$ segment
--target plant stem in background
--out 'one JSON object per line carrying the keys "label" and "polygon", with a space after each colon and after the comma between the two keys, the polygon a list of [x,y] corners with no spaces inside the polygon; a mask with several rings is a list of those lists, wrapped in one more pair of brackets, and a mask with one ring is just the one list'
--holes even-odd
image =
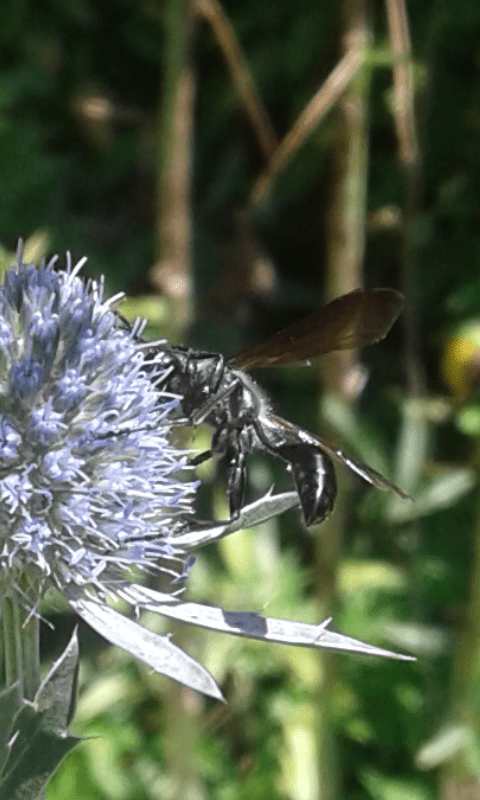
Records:
{"label": "plant stem in background", "polygon": [[449,759],[440,772],[440,797],[444,800],[469,796],[476,797],[480,791],[480,782],[477,769],[470,763],[471,759],[469,754],[470,740],[478,740],[480,729],[480,719],[477,698],[480,670],[480,508],[474,534],[469,598],[456,652],[451,693],[451,710],[454,724],[460,726],[465,732],[464,746],[458,748],[454,755]]}
{"label": "plant stem in background", "polygon": [[[151,272],[153,282],[169,299],[173,307],[170,317],[173,325],[167,336],[174,341],[182,341],[186,330],[193,320],[192,274],[193,264],[192,241],[192,155],[194,150],[193,133],[195,93],[195,73],[191,54],[196,17],[190,0],[167,0],[164,9],[165,30],[163,72],[163,86],[159,111],[157,192],[158,202],[156,221],[156,262]],[[175,789],[171,795],[172,800],[195,796],[198,792],[195,754],[197,750],[198,721],[201,705],[195,701],[193,713],[191,707],[192,693],[179,686],[164,694],[164,705],[166,770]],[[176,631],[176,640],[184,642],[188,633]]]}
{"label": "plant stem in background", "polygon": [[[362,285],[362,277],[365,237],[366,193],[368,169],[368,111],[369,69],[364,67],[354,77],[340,104],[342,117],[339,127],[339,144],[336,152],[334,192],[330,222],[327,275],[327,293],[330,298],[347,293]],[[333,800],[342,796],[341,778],[338,770],[334,726],[331,707],[335,680],[336,656],[322,653],[323,669],[323,682],[318,696],[317,715],[319,784],[321,800]],[[340,492],[335,513],[323,523],[321,534],[316,538],[317,548],[316,571],[317,599],[321,614],[331,614],[338,603],[337,577],[343,544],[346,513],[344,492]],[[362,53],[367,46],[370,38],[366,4],[361,0],[345,0],[343,11],[345,32],[342,40],[345,51]],[[355,366],[356,351],[329,354],[323,374],[324,389],[348,402],[349,397],[346,387],[347,376]]]}
{"label": "plant stem in background", "polygon": [[156,219],[155,246],[156,263],[151,271],[151,277],[155,285],[175,303],[175,329],[170,335],[175,341],[192,321],[191,293],[192,281],[192,224],[191,201],[194,103],[195,95],[195,78],[191,55],[193,33],[196,22],[191,4],[188,0],[169,0],[165,5],[165,39],[163,73],[164,77],[159,113],[157,192],[158,203]]}
{"label": "plant stem in background", "polygon": [[234,29],[223,8],[217,0],[196,0],[195,9],[210,25],[218,45],[222,52],[229,70],[231,79],[242,101],[243,106],[248,117],[260,148],[267,162],[277,146],[276,135],[266,109],[257,88],[247,60],[242,50]]}

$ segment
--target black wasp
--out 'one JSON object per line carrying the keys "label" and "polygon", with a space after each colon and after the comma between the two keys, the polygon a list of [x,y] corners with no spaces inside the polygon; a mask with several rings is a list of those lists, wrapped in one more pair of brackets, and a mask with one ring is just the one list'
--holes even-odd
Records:
{"label": "black wasp", "polygon": [[282,459],[291,472],[306,524],[320,523],[332,512],[336,494],[336,480],[332,459],[342,462],[366,481],[381,489],[391,489],[404,499],[409,496],[376,471],[329,445],[320,438],[275,414],[264,392],[244,370],[261,367],[280,366],[308,359],[337,350],[350,349],[377,342],[385,336],[399,314],[403,303],[402,294],[390,289],[376,289],[368,291],[357,290],[336,299],[309,316],[293,324],[259,344],[227,360],[222,355],[169,344],[164,341],[153,343],[147,352],[156,362],[160,359],[166,371],[160,387],[179,396],[181,400],[174,414],[173,424],[208,425],[213,431],[210,449],[191,460],[196,465],[212,456],[218,456],[226,462],[228,473],[228,495],[231,518],[239,517],[243,501],[247,457],[253,450],[263,450]]}

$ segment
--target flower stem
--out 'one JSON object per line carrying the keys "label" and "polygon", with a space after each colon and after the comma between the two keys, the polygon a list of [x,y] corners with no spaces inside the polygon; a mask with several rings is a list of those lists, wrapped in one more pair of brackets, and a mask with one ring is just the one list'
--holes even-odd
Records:
{"label": "flower stem", "polygon": [[18,681],[22,697],[32,701],[40,684],[39,620],[34,614],[28,613],[24,600],[16,594],[12,597],[4,598],[2,605],[2,634],[4,649],[6,687]]}
{"label": "flower stem", "polygon": [[[20,644],[19,637],[15,634],[18,628],[17,613],[17,609],[15,604],[9,596],[3,600],[2,607],[2,634],[4,651],[5,667],[5,678],[6,686],[9,687],[18,680],[22,680],[23,673],[22,658],[22,650]],[[21,693],[23,697],[23,686],[21,686]]]}

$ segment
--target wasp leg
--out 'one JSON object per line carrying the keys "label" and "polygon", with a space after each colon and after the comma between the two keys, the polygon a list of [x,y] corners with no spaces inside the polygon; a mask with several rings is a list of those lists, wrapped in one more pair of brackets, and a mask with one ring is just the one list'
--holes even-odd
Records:
{"label": "wasp leg", "polygon": [[[194,362],[213,360],[215,363],[214,369],[209,377],[210,391],[215,395],[218,391],[225,373],[225,366],[226,362],[224,356],[220,354],[214,354],[207,352],[201,351],[187,350],[186,370],[189,371],[193,369]],[[198,370],[198,366],[194,368]]]}
{"label": "wasp leg", "polygon": [[207,450],[197,455],[189,460],[189,465],[193,466],[197,466],[201,464],[213,456],[212,450]]}
{"label": "wasp leg", "polygon": [[246,460],[247,456],[246,452],[239,447],[237,441],[236,446],[232,446],[227,452],[226,458],[228,462],[228,496],[230,516],[232,520],[238,519],[243,505],[245,484],[246,468]]}
{"label": "wasp leg", "polygon": [[231,395],[239,387],[240,383],[239,379],[235,379],[223,392],[217,392],[200,407],[192,416],[191,422],[194,426],[203,423],[214,408],[220,403]]}
{"label": "wasp leg", "polygon": [[[231,448],[231,452],[225,456],[229,463],[228,487],[229,509],[230,517],[222,522],[227,523],[236,521],[239,517],[242,509],[243,503],[245,476],[245,466],[246,456],[244,453],[235,451],[235,448]],[[212,450],[208,450],[201,453],[188,461],[191,466],[197,466],[215,455]]]}

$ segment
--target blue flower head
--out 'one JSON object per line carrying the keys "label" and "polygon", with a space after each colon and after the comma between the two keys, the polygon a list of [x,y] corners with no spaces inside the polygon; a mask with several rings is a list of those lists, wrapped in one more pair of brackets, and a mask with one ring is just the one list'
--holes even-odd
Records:
{"label": "blue flower head", "polygon": [[69,262],[65,271],[55,269],[55,259],[38,267],[23,263],[21,250],[16,265],[7,271],[0,292],[0,590],[3,597],[18,590],[37,597],[51,583],[63,592],[67,587],[87,588],[96,595],[115,597],[132,570],[162,568],[174,576],[183,572],[183,552],[175,546],[175,535],[184,528],[196,485],[181,481],[176,473],[185,466],[185,457],[169,443],[168,411],[173,400],[155,387],[164,375],[160,359],[147,361],[134,329],[128,330],[103,297],[103,283],[84,282]]}

